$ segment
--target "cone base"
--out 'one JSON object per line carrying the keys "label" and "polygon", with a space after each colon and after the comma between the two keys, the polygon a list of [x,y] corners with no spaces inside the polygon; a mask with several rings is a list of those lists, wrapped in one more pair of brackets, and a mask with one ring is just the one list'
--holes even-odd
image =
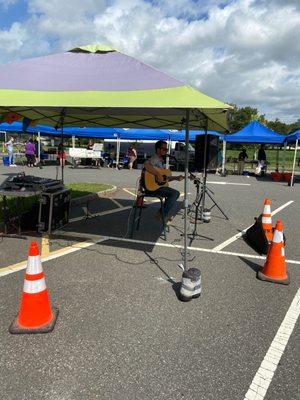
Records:
{"label": "cone base", "polygon": [[287,277],[284,279],[278,279],[272,278],[264,274],[263,274],[262,270],[259,270],[257,273],[257,278],[263,281],[271,282],[273,283],[277,283],[287,285],[289,285],[290,281],[289,273],[287,271]]}
{"label": "cone base", "polygon": [[53,316],[52,320],[47,324],[36,328],[27,328],[19,325],[18,322],[18,315],[16,318],[12,323],[9,328],[9,332],[12,334],[35,334],[48,333],[53,331],[58,315],[59,311],[57,308],[56,308],[52,308],[52,312]]}

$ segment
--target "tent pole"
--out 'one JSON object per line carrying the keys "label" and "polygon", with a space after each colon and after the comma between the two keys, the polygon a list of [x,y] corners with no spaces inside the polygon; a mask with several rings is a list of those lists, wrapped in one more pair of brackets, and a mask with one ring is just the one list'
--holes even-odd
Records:
{"label": "tent pole", "polygon": [[186,112],[185,141],[185,168],[184,189],[184,255],[183,266],[185,271],[187,271],[187,245],[188,247],[187,240],[188,240],[187,233],[188,208],[188,187],[189,179],[188,181],[189,170],[188,172],[189,166],[189,151],[188,147],[189,143],[189,128],[190,110],[186,108]]}
{"label": "tent pole", "polygon": [[75,135],[72,135],[72,147],[75,148]]}
{"label": "tent pole", "polygon": [[120,150],[120,138],[118,134],[117,139],[117,146],[116,161],[116,168],[117,168],[119,164]]}
{"label": "tent pole", "polygon": [[294,155],[293,164],[292,174],[291,181],[291,186],[293,186],[294,180],[294,174],[295,170],[296,158],[298,146],[298,139],[296,139],[295,151]]}
{"label": "tent pole", "polygon": [[168,142],[167,146],[168,144],[168,153],[166,159],[166,168],[169,169],[170,164],[170,160],[169,155],[171,151],[171,140],[170,135],[167,144]]}
{"label": "tent pole", "polygon": [[226,174],[225,173],[225,169],[226,157],[226,141],[224,136],[223,142],[223,146],[222,161],[222,175]]}
{"label": "tent pole", "polygon": [[204,152],[203,173],[203,195],[201,201],[201,216],[202,218],[202,214],[205,208],[205,198],[206,190],[207,172],[207,168],[208,148],[208,118],[206,117],[205,129],[205,133]]}
{"label": "tent pole", "polygon": [[38,133],[38,157],[40,163],[41,151],[41,138],[39,130]]}
{"label": "tent pole", "polygon": [[64,132],[63,127],[64,129],[64,123],[65,109],[62,109],[61,114],[61,121],[60,119],[61,125],[61,148],[62,152],[60,161],[61,163],[61,173],[62,181],[64,184],[64,161],[65,163],[64,156],[64,152],[65,154],[64,147]]}
{"label": "tent pole", "polygon": [[282,172],[286,171],[285,170],[286,158],[286,156],[287,143],[285,140],[284,146],[283,159]]}

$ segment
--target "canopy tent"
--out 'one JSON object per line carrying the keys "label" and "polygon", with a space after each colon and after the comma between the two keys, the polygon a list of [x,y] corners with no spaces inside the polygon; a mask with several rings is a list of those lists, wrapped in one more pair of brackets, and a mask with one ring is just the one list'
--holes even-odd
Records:
{"label": "canopy tent", "polygon": [[227,143],[249,143],[270,144],[283,144],[286,136],[280,134],[268,128],[257,121],[252,121],[247,125],[240,130],[232,134],[229,134],[224,137]]}
{"label": "canopy tent", "polygon": [[223,152],[222,173],[226,172],[225,171],[226,143],[241,143],[245,144],[249,143],[268,144],[272,144],[283,145],[285,140],[286,136],[280,134],[268,128],[259,122],[257,121],[252,121],[240,130],[232,134],[228,134],[223,136]]}
{"label": "canopy tent", "polygon": [[291,134],[286,137],[286,142],[289,143],[295,143],[295,150],[293,162],[292,174],[291,181],[291,185],[293,185],[294,181],[295,169],[297,152],[298,148],[298,145],[300,137],[300,130],[298,130]]}
{"label": "canopy tent", "polygon": [[14,62],[8,65],[0,66],[0,115],[11,112],[41,123],[54,126],[65,126],[92,126],[134,128],[186,129],[186,155],[184,197],[184,268],[187,268],[188,155],[189,129],[227,130],[227,115],[228,105],[212,98],[173,78],[133,58],[106,46],[98,45],[91,45],[72,49],[68,52]]}
{"label": "canopy tent", "polygon": [[106,46],[98,45],[91,45],[72,49],[68,52],[19,61],[0,66],[0,113],[14,112],[43,124],[58,126],[63,122],[64,126],[88,126],[172,129],[182,130],[186,116],[186,109],[190,109],[189,128],[198,129],[205,126],[207,119],[208,129],[227,130],[226,112],[229,106],[204,94],[181,82],[133,58]]}
{"label": "canopy tent", "polygon": [[286,142],[289,143],[296,143],[297,139],[299,142],[300,136],[300,130],[298,130],[296,131],[291,134],[287,136],[286,137]]}
{"label": "canopy tent", "polygon": [[[115,138],[131,140],[162,140],[181,141],[185,141],[185,132],[181,131],[173,130],[147,129],[134,129],[112,128],[104,128],[94,127],[88,128],[68,127],[64,129],[64,136],[73,136],[91,138],[97,138],[106,139]],[[61,132],[53,127],[44,125],[37,125],[35,126],[31,126],[26,129],[26,133],[33,134],[37,134],[38,132],[42,135],[56,136],[61,135]],[[23,132],[23,127],[21,122],[15,122],[11,124],[5,123],[0,123],[0,131],[11,132]],[[206,131],[200,130],[195,131],[190,131],[190,140],[191,142],[195,141],[197,135],[204,135]],[[208,131],[208,134],[222,137],[217,131]]]}

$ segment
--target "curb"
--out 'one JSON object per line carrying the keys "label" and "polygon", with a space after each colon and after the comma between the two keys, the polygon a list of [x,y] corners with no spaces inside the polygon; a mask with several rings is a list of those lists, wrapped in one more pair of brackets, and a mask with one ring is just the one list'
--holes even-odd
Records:
{"label": "curb", "polygon": [[70,206],[77,206],[82,204],[86,204],[88,200],[89,201],[95,200],[106,194],[115,192],[117,189],[116,185],[111,188],[95,193],[73,199],[71,199],[70,204]]}

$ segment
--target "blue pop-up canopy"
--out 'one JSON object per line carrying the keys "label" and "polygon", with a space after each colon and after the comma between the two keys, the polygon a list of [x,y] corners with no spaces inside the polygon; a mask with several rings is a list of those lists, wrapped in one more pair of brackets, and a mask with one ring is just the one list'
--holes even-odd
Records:
{"label": "blue pop-up canopy", "polygon": [[[162,140],[185,141],[185,132],[168,130],[150,129],[133,129],[111,128],[102,128],[92,127],[86,128],[70,127],[66,127],[63,132],[66,137],[73,136],[91,138],[111,139],[138,140]],[[57,136],[61,136],[61,131],[49,126],[43,125],[38,125],[34,126],[29,126],[25,131],[30,134],[35,134],[39,131],[41,135]],[[0,131],[15,132],[23,132],[23,127],[21,122],[15,122],[11,124],[5,123],[0,124]],[[205,131],[190,131],[190,140],[191,142],[195,141],[197,135],[204,135]],[[216,131],[208,131],[208,134],[220,136]]]}
{"label": "blue pop-up canopy", "polygon": [[298,130],[294,132],[286,137],[286,141],[289,143],[294,143],[298,140],[299,142],[300,138],[300,130]]}
{"label": "blue pop-up canopy", "polygon": [[257,121],[253,121],[247,125],[239,131],[235,133],[226,135],[225,139],[227,143],[250,143],[271,144],[283,144],[285,140],[286,136],[280,134],[268,128]]}

